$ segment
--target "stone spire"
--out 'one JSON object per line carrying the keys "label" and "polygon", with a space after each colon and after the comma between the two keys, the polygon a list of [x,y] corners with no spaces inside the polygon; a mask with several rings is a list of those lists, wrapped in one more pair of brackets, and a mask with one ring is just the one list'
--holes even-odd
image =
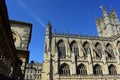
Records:
{"label": "stone spire", "polygon": [[103,16],[104,16],[108,15],[105,7],[103,6],[101,6],[102,12],[103,12]]}
{"label": "stone spire", "polygon": [[49,38],[52,32],[51,28],[52,30],[52,26],[49,20],[48,23],[46,27],[46,36],[49,36]]}

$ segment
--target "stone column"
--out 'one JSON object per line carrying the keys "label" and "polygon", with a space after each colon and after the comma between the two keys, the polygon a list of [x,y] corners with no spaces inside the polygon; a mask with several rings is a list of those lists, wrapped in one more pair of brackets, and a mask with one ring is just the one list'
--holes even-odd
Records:
{"label": "stone column", "polygon": [[69,53],[71,52],[68,40],[65,41],[66,51],[66,55],[68,56],[72,55]]}
{"label": "stone column", "polygon": [[105,46],[103,44],[102,48],[103,46],[102,53],[102,58],[105,70],[105,72],[104,70],[105,74],[109,74],[108,65],[106,58],[105,50]]}
{"label": "stone column", "polygon": [[55,57],[54,70],[54,74],[58,74],[58,52],[55,53]]}
{"label": "stone column", "polygon": [[87,74],[93,74],[93,66],[91,56],[92,51],[93,52],[92,48],[89,49],[88,57],[88,61],[89,69],[89,73]]}
{"label": "stone column", "polygon": [[76,73],[76,68],[75,57],[75,53],[72,53],[72,58],[71,56],[72,62],[72,74],[75,75]]}

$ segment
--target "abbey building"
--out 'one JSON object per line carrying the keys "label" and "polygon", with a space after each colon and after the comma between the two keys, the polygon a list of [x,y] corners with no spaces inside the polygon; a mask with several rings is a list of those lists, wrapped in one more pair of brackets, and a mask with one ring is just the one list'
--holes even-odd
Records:
{"label": "abbey building", "polygon": [[112,9],[111,13],[108,13],[104,7],[102,7],[103,15],[104,16],[100,19],[96,18],[96,24],[98,33],[98,37],[90,36],[83,36],[79,34],[78,35],[64,34],[59,34],[55,31],[53,34],[52,30],[52,26],[50,22],[47,24],[46,31],[44,47],[44,59],[43,63],[42,68],[41,80],[120,80],[120,23],[117,15],[114,9]]}

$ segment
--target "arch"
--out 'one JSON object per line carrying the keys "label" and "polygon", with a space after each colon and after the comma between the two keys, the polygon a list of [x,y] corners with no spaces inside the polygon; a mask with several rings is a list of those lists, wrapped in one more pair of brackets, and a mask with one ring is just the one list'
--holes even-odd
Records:
{"label": "arch", "polygon": [[116,67],[112,64],[108,66],[110,76],[111,75],[116,75],[117,74]]}
{"label": "arch", "polygon": [[11,31],[12,31],[13,38],[15,46],[17,47],[21,47],[21,44],[22,40],[20,34],[19,36],[19,32],[18,34],[15,30],[12,29]]}
{"label": "arch", "polygon": [[95,48],[96,58],[101,58],[102,56],[102,48],[100,43],[98,41],[95,45]]}
{"label": "arch", "polygon": [[94,65],[93,70],[94,74],[97,75],[102,75],[103,73],[102,74],[102,69],[100,65],[99,64],[95,64],[97,65]]}
{"label": "arch", "polygon": [[69,65],[65,63],[64,63],[61,65],[60,66],[59,74],[64,75],[70,75],[70,72]]}
{"label": "arch", "polygon": [[61,58],[66,58],[66,48],[64,43],[63,40],[60,40],[57,45],[58,52],[58,56]]}
{"label": "arch", "polygon": [[113,48],[111,44],[109,43],[108,42],[106,46],[107,54],[108,59],[114,59],[115,56],[114,55]]}
{"label": "arch", "polygon": [[112,50],[112,45],[109,43],[107,43],[106,46],[107,49]]}
{"label": "arch", "polygon": [[84,53],[83,51],[84,55],[85,58],[90,52],[90,49],[89,44],[86,40],[83,44]]}
{"label": "arch", "polygon": [[79,48],[76,41],[72,41],[70,45],[70,48],[73,54],[74,52],[76,57],[79,56]]}
{"label": "arch", "polygon": [[100,49],[101,49],[101,45],[98,41],[95,45],[95,48]]}
{"label": "arch", "polygon": [[83,64],[79,64],[77,67],[77,75],[87,75],[87,70],[85,65]]}

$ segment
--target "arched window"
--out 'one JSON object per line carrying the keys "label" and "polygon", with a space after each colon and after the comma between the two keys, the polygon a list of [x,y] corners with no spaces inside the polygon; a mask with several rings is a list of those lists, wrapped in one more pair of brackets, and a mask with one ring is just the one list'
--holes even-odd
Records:
{"label": "arched window", "polygon": [[120,54],[120,40],[117,44],[118,50]]}
{"label": "arched window", "polygon": [[82,64],[80,64],[77,68],[77,75],[87,75],[87,71],[85,66]]}
{"label": "arched window", "polygon": [[108,43],[106,46],[107,51],[108,55],[108,59],[114,59],[114,54],[112,46]]}
{"label": "arched window", "polygon": [[86,42],[83,44],[84,52],[84,56],[86,57],[90,52],[90,50],[88,42]]}
{"label": "arched window", "polygon": [[66,58],[66,48],[63,41],[60,41],[58,44],[58,53],[60,58]]}
{"label": "arched window", "polygon": [[76,58],[78,55],[79,57],[79,50],[78,46],[76,42],[72,42],[70,46],[72,53],[75,53]]}
{"label": "arched window", "polygon": [[102,74],[102,70],[100,65],[96,64],[93,69],[95,75],[101,75]]}
{"label": "arched window", "polygon": [[65,63],[61,65],[60,68],[59,73],[62,75],[70,75],[70,71],[69,66]]}
{"label": "arched window", "polygon": [[101,58],[102,56],[101,49],[101,45],[98,43],[96,43],[95,48],[96,48],[95,53],[96,51],[96,58]]}
{"label": "arched window", "polygon": [[108,68],[109,70],[109,74],[112,75],[116,75],[117,74],[116,67],[114,65],[110,65]]}

